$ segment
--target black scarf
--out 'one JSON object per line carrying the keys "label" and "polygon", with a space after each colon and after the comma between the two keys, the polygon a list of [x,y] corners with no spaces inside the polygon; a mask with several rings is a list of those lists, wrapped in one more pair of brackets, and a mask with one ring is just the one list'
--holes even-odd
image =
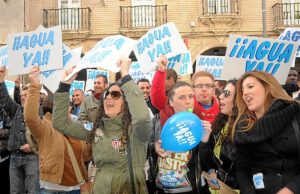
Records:
{"label": "black scarf", "polygon": [[[257,120],[253,127],[247,132],[243,131],[243,127],[245,123],[241,122],[237,125],[234,139],[236,144],[247,144],[260,143],[281,132],[291,125],[292,121],[299,112],[300,108],[299,109],[299,104],[295,101],[290,102],[283,100],[278,100],[274,101],[268,110],[261,118]],[[242,116],[240,121],[246,118]]]}

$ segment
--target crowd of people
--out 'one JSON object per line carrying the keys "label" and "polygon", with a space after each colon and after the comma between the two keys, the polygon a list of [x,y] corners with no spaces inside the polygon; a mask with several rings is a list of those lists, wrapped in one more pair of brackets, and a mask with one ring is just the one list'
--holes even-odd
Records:
{"label": "crowd of people", "polygon": [[[272,75],[261,71],[251,71],[229,81],[216,80],[211,73],[204,71],[194,72],[190,82],[179,80],[177,73],[171,69],[167,69],[167,58],[161,55],[157,61],[157,68],[152,81],[142,78],[135,83],[129,74],[130,58],[120,58],[117,64],[120,69],[120,79],[108,84],[109,78],[99,74],[94,81],[94,90],[90,96],[85,96],[84,91],[76,89],[70,99],[70,87],[77,74],[65,82],[66,77],[72,72],[72,68],[65,71],[56,92],[45,96],[39,76],[41,70],[37,67],[32,68],[29,74],[29,84],[22,87],[17,79],[13,99],[9,95],[4,81],[6,72],[5,67],[0,67],[0,162],[2,186],[1,193],[21,194],[78,194],[83,193],[106,194],[158,194],[171,193],[194,194],[223,194],[224,183],[230,187],[230,193],[253,194],[300,194],[300,99],[298,72],[294,67],[290,69],[285,85],[281,85]],[[186,152],[173,152],[162,148],[161,132],[168,119],[179,112],[193,112],[202,121],[203,133],[200,144]]]}

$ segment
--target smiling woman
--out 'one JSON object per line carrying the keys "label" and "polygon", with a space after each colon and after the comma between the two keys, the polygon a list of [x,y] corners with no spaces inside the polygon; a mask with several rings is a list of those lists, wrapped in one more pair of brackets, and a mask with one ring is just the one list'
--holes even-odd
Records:
{"label": "smiling woman", "polygon": [[[74,80],[76,76],[65,82],[61,82],[60,86],[55,95],[55,103],[53,117],[53,126],[63,133],[92,143],[93,157],[96,164],[97,170],[95,177],[93,188],[93,193],[96,194],[122,193],[127,194],[142,194],[147,193],[145,181],[144,166],[146,159],[146,153],[147,143],[149,139],[151,130],[151,123],[148,109],[142,93],[128,74],[131,63],[130,59],[121,59],[118,63],[120,67],[120,71],[122,76],[121,83],[115,83],[110,85],[100,99],[97,116],[93,131],[90,132],[84,129],[84,125],[66,118],[68,106],[68,90],[70,87],[70,83]],[[66,72],[65,77],[72,72]]]}

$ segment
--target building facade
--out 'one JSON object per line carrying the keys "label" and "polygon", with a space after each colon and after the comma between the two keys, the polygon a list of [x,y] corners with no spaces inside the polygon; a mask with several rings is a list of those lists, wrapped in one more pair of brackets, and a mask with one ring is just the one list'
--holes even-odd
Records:
{"label": "building facade", "polygon": [[[72,48],[82,46],[83,52],[87,52],[100,40],[105,37],[112,35],[122,34],[131,38],[137,39],[147,32],[149,29],[167,22],[174,22],[191,52],[193,62],[199,54],[216,55],[220,56],[225,55],[226,47],[228,40],[230,34],[246,35],[253,36],[262,36],[263,32],[262,11],[262,0],[176,0],[0,0],[0,28],[1,35],[0,44],[6,44],[6,33],[35,30],[40,25],[47,27],[58,25],[62,26],[63,34],[63,41]],[[266,35],[270,38],[277,38],[286,27],[293,26],[300,27],[300,0],[265,0],[266,6]],[[18,3],[18,10],[12,6]]]}

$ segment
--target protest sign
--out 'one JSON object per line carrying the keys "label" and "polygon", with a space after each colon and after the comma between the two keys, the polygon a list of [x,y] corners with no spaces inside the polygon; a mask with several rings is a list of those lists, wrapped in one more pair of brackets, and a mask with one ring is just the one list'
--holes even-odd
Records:
{"label": "protest sign", "polygon": [[[286,28],[281,34],[278,39],[279,40],[285,40],[287,41],[298,42],[299,44],[300,40],[300,28]],[[296,53],[296,57],[300,57],[300,46],[299,46]]]}
{"label": "protest sign", "polygon": [[80,47],[72,49],[72,52],[81,58],[82,51],[82,47]]}
{"label": "protest sign", "polygon": [[62,57],[62,40],[61,29],[57,26],[58,27],[46,28],[40,28],[36,31],[19,33],[9,34],[8,37],[8,58],[9,62],[8,66],[9,70],[9,75],[14,75],[25,74],[29,73],[30,69],[35,66],[40,67],[41,71],[45,71],[59,69],[63,68]]}
{"label": "protest sign", "polygon": [[255,70],[264,71],[273,75],[281,84],[285,83],[289,70],[290,66],[295,62],[295,58],[296,52],[298,48],[298,43],[261,38],[243,36],[231,35],[229,39],[229,42],[227,47],[225,60],[223,70],[221,77],[225,79],[238,78],[244,73],[246,72]]}
{"label": "protest sign", "polygon": [[74,90],[79,89],[83,91],[84,93],[85,89],[85,81],[82,81],[74,80],[71,85],[70,91],[70,95],[71,97],[74,93]]}
{"label": "protest sign", "polygon": [[183,54],[188,52],[187,48],[178,31],[174,23],[172,22],[158,27],[153,29],[149,31],[137,41],[137,43],[134,48],[134,52],[138,60],[145,72],[150,72],[155,70],[157,58],[161,55],[166,55],[167,59],[168,58],[174,57],[180,54]]}
{"label": "protest sign", "polygon": [[196,60],[196,72],[199,71],[207,71],[211,73],[213,73],[212,74],[216,80],[222,80],[221,75],[223,69],[224,63],[224,58],[226,57],[218,56],[211,56],[199,55]]}
{"label": "protest sign", "polygon": [[133,80],[136,82],[141,79],[143,78],[148,79],[151,84],[154,74],[154,72],[146,72],[142,69],[141,65],[137,62],[132,62],[131,67],[130,65],[129,73]]}
{"label": "protest sign", "polygon": [[79,62],[80,58],[78,55],[74,54],[73,50],[72,50],[67,46],[63,44],[62,51],[63,64],[63,68],[58,70],[55,70],[45,71],[41,73],[41,80],[44,85],[53,93],[57,90],[59,83],[60,82],[64,71],[69,68],[75,65]]}
{"label": "protest sign", "polygon": [[190,52],[189,51],[186,53],[180,54],[170,58],[168,58],[168,63],[167,68],[170,69],[174,69],[178,74],[178,75],[182,76],[187,75],[193,73],[193,69],[192,64]]}
{"label": "protest sign", "polygon": [[97,75],[102,75],[106,76],[106,77],[109,82],[109,72],[104,70],[97,70],[91,69],[87,69],[87,77],[85,91],[87,91],[91,89],[92,91],[94,88],[93,89],[94,85],[94,80],[95,80]]}
{"label": "protest sign", "polygon": [[114,35],[116,36],[112,36],[105,38],[96,44],[96,46],[94,47],[88,52],[85,55],[80,61],[78,65],[73,71],[65,80],[66,80],[70,79],[73,75],[77,73],[82,69],[91,68],[95,68],[99,67],[106,70],[114,72],[118,72],[119,68],[116,64],[118,59],[123,56],[128,57],[135,43],[135,41],[129,38],[119,35]]}
{"label": "protest sign", "polygon": [[5,67],[8,65],[8,53],[7,46],[2,46],[4,47],[0,47],[0,66]]}

